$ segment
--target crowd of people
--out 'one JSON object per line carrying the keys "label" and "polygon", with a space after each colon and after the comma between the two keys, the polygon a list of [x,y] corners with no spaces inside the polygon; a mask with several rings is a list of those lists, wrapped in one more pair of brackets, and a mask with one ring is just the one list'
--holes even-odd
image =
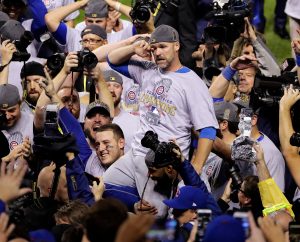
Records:
{"label": "crowd of people", "polygon": [[[114,242],[165,241],[241,242],[245,241],[266,242],[300,241],[300,128],[300,25],[300,6],[297,0],[277,1],[275,31],[280,37],[291,39],[291,52],[286,54],[287,60],[280,66],[268,47],[263,35],[265,20],[261,11],[264,1],[219,1],[205,0],[135,1],[135,5],[129,6],[115,0],[2,0],[0,15],[1,62],[0,69],[0,242],[13,241]],[[75,25],[80,10],[84,14],[83,21]],[[288,17],[290,25],[290,36],[284,28]]]}

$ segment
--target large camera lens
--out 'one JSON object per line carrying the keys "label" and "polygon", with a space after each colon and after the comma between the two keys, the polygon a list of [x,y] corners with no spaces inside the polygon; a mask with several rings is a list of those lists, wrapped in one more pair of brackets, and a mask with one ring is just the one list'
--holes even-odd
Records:
{"label": "large camera lens", "polygon": [[146,7],[143,6],[139,8],[136,12],[136,21],[140,23],[144,23],[147,22],[150,18],[150,10]]}
{"label": "large camera lens", "polygon": [[47,62],[47,66],[50,70],[54,71],[58,71],[61,70],[64,64],[65,59],[65,55],[62,53],[57,53],[53,55],[48,58]]}
{"label": "large camera lens", "polygon": [[148,148],[153,149],[151,150],[156,151],[157,148],[159,144],[158,135],[152,131],[147,131],[141,141],[142,146]]}
{"label": "large camera lens", "polygon": [[88,53],[83,54],[82,59],[82,60],[84,67],[88,69],[89,70],[95,68],[98,62],[98,60],[94,53],[90,52]]}

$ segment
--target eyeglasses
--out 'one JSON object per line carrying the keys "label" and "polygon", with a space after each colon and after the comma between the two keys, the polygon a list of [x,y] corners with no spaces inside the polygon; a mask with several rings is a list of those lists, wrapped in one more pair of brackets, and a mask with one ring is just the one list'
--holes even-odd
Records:
{"label": "eyeglasses", "polygon": [[81,44],[89,44],[94,45],[103,41],[103,39],[97,39],[99,40],[95,39],[83,39],[85,40],[81,40],[80,43]]}

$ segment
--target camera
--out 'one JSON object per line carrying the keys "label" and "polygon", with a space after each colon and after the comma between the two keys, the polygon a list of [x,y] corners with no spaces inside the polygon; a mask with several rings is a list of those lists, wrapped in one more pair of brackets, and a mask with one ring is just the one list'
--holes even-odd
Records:
{"label": "camera", "polygon": [[58,73],[58,72],[63,68],[66,56],[64,53],[55,53],[47,59],[47,66],[50,70]]}
{"label": "camera", "polygon": [[238,192],[240,189],[243,182],[243,180],[239,172],[241,172],[240,171],[237,165],[234,165],[229,168],[228,173],[229,177],[233,178],[232,179],[231,187],[232,191],[231,190],[230,198],[232,202],[237,203],[238,201]]}
{"label": "camera", "polygon": [[[78,66],[76,67],[72,67],[71,70],[73,72],[82,72],[85,68],[88,70],[95,68],[98,63],[98,59],[94,53],[87,49],[83,49],[83,50],[77,52],[78,60]],[[54,54],[48,58],[47,63],[48,68],[54,72],[58,72],[63,68],[66,56],[64,53],[56,53]]]}
{"label": "camera", "polygon": [[170,165],[174,166],[175,170],[178,167],[181,162],[181,161],[174,152],[173,149],[175,149],[179,150],[179,147],[175,144],[171,142],[160,142],[158,139],[158,135],[152,131],[147,131],[141,141],[142,146],[148,148],[149,148],[155,152],[155,156],[152,166],[156,168],[161,168]]}
{"label": "camera", "polygon": [[290,138],[290,144],[293,146],[300,147],[300,133],[297,132],[293,134]]}
{"label": "camera", "polygon": [[157,241],[157,240],[161,241],[162,240],[173,241],[176,237],[176,233],[178,225],[178,223],[176,220],[172,219],[157,219],[154,224],[148,232],[147,231],[146,238],[148,239]]}
{"label": "camera", "polygon": [[0,112],[0,130],[6,129],[5,128],[7,124],[7,120],[5,112]]}
{"label": "camera", "polygon": [[95,54],[89,50],[88,49],[84,49],[82,50],[77,52],[78,60],[78,66],[76,67],[71,68],[71,71],[76,72],[82,72],[84,69],[85,68],[88,70],[95,68],[98,63],[98,60]]}
{"label": "camera", "polygon": [[212,219],[212,211],[209,209],[198,209],[197,212],[198,227],[197,238],[198,236],[197,241],[202,241],[205,233],[206,228],[208,224]]}
{"label": "camera", "polygon": [[[250,10],[247,4],[242,0],[230,0],[221,7],[218,2],[214,2],[213,6],[213,10],[206,15],[206,19],[211,20],[212,26],[208,27],[211,29],[208,32],[206,29],[206,38],[210,38],[215,39],[219,42],[226,42],[233,43],[234,40],[237,39],[244,30],[245,23],[244,22],[244,18],[250,16]],[[220,27],[224,27],[225,28],[220,31]]]}
{"label": "camera", "polygon": [[23,61],[27,61],[30,57],[31,55],[27,52],[27,48],[32,42],[34,38],[33,34],[29,31],[25,31],[21,37],[20,36],[20,40],[15,40],[12,42],[16,47],[17,51],[14,53],[13,54],[12,61],[19,61],[19,62]]}
{"label": "camera", "polygon": [[59,136],[60,134],[58,130],[58,108],[57,104],[48,104],[46,108],[45,120],[44,127],[44,135],[52,137],[53,136]]}
{"label": "camera", "polygon": [[150,19],[151,13],[155,13],[154,12],[157,7],[159,1],[153,0],[137,0],[132,8],[132,9],[129,14],[132,19],[133,22],[136,23],[144,23],[148,21]]}
{"label": "camera", "polygon": [[240,221],[243,228],[245,234],[245,238],[248,238],[250,235],[250,225],[247,212],[235,212],[233,215],[234,218]]}

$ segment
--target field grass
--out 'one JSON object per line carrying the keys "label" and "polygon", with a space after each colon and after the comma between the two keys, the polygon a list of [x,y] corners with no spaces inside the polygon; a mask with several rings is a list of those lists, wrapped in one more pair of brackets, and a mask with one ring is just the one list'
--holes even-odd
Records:
{"label": "field grass", "polygon": [[[265,15],[267,19],[267,22],[265,32],[265,37],[267,42],[267,46],[269,47],[276,58],[278,63],[281,64],[285,58],[290,57],[291,55],[290,41],[288,40],[283,40],[279,37],[273,32],[274,24],[274,17],[275,1],[277,0],[265,0]],[[76,23],[82,21],[83,17],[83,13],[82,10],[80,16],[76,19]],[[122,3],[130,6],[131,2],[131,0],[120,0]]]}

